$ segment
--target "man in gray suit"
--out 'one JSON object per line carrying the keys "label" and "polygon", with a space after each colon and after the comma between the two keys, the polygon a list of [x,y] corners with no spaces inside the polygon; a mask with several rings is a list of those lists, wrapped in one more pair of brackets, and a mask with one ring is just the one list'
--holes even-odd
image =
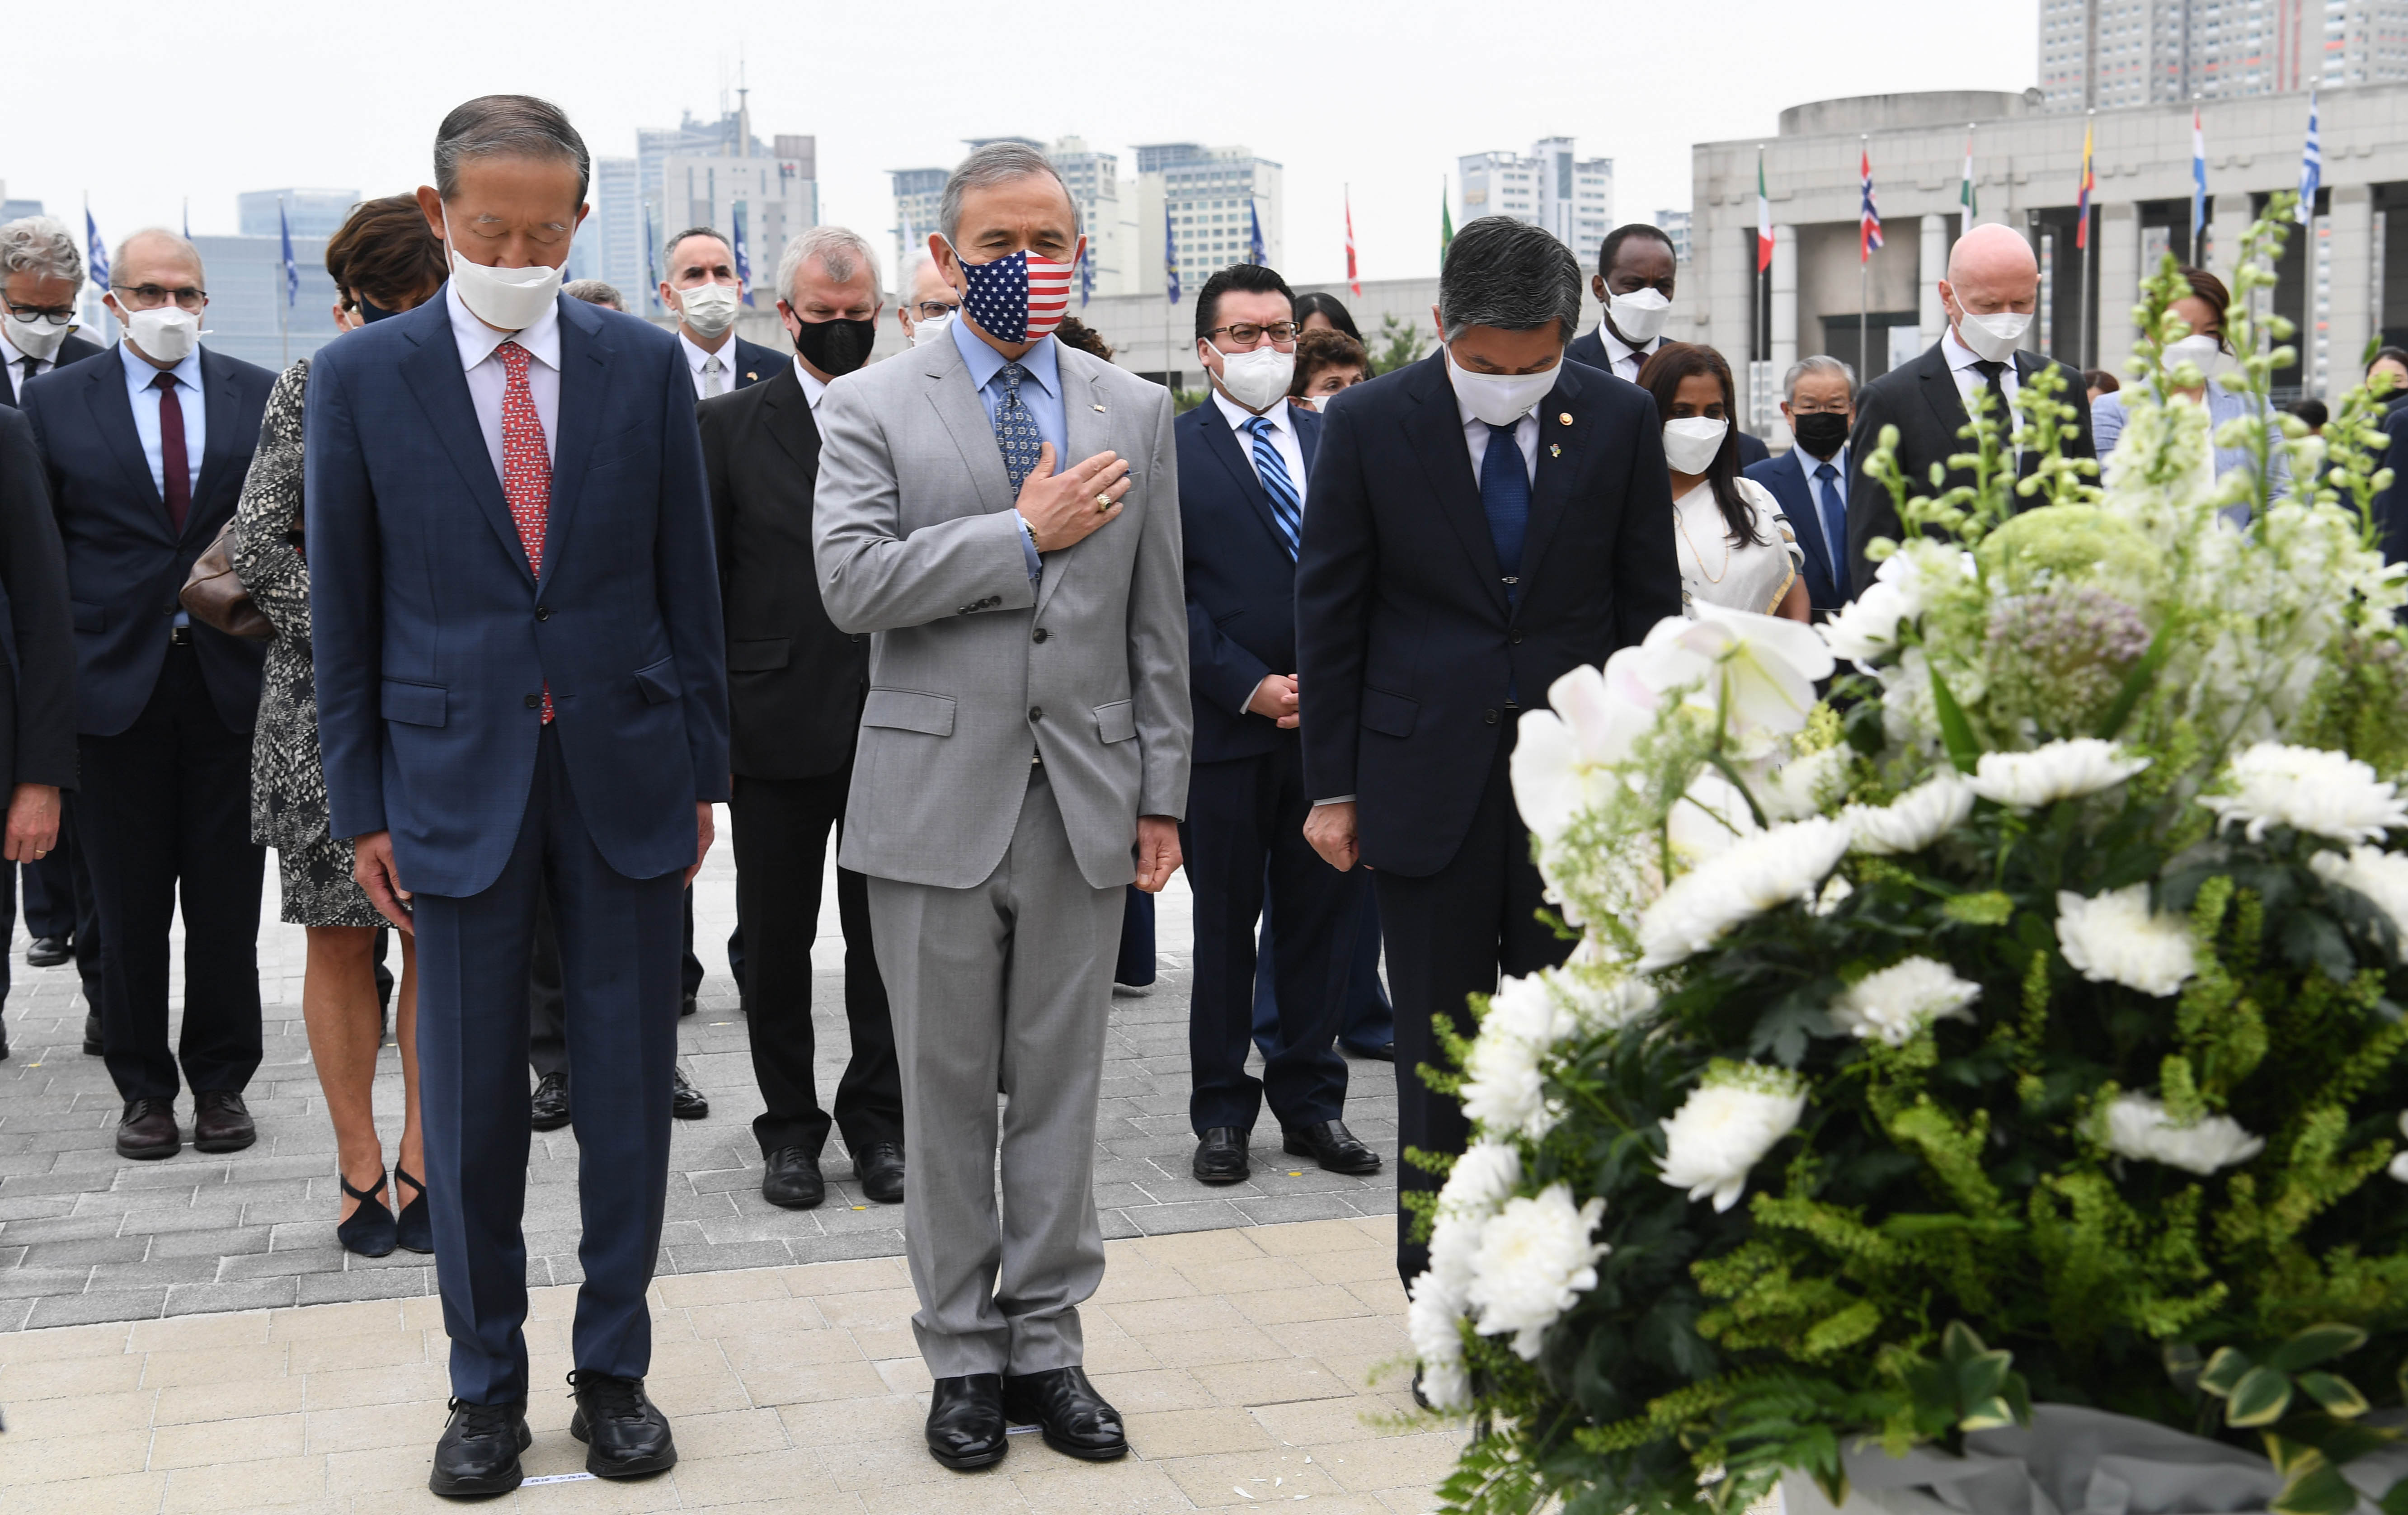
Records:
{"label": "man in gray suit", "polygon": [[935,1379],[926,1441],[947,1467],[987,1467],[1004,1457],[1007,1421],[1036,1424],[1057,1451],[1096,1461],[1126,1454],[1121,1418],[1085,1379],[1078,1307],[1099,1284],[1105,1260],[1091,1186],[1100,1068],[1125,885],[1157,892],[1178,867],[1191,737],[1182,554],[1168,392],[1054,341],[1082,239],[1075,203],[1041,152],[999,142],[968,156],[947,182],[931,253],[962,304],[943,336],[832,382],[816,414],[823,440],[812,530],[826,613],[841,631],[875,634],[839,864],[867,875],[876,953],[890,996],[912,1156],[906,1193],[907,1252],[920,1304],[914,1332]]}

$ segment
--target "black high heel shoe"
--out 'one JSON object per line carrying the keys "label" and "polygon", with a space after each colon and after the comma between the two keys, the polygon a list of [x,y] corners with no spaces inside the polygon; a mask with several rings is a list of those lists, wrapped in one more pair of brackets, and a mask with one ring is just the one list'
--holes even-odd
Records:
{"label": "black high heel shoe", "polygon": [[355,1187],[338,1173],[338,1180],[345,1194],[360,1202],[351,1217],[337,1224],[337,1238],[343,1249],[366,1257],[383,1257],[395,1250],[395,1222],[394,1215],[380,1197],[386,1188],[385,1175],[380,1171],[377,1184],[366,1191]]}
{"label": "black high heel shoe", "polygon": [[396,1165],[393,1176],[396,1186],[406,1183],[417,1191],[416,1196],[400,1209],[395,1219],[395,1237],[398,1247],[417,1253],[427,1254],[435,1251],[426,1190],[423,1181]]}

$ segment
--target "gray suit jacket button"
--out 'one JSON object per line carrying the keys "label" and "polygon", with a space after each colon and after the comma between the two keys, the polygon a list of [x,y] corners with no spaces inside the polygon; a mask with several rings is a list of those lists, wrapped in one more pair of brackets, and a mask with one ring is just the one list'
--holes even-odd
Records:
{"label": "gray suit jacket button", "polygon": [[1032,707],[1029,711],[1029,720],[1033,722],[1041,722],[1044,714],[1040,707]]}

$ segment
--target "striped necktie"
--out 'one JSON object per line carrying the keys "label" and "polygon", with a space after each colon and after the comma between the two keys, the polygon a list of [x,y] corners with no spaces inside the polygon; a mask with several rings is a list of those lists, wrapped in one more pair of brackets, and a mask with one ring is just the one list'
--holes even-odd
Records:
{"label": "striped necktie", "polygon": [[1270,502],[1272,513],[1292,559],[1297,556],[1300,539],[1301,500],[1282,457],[1272,441],[1272,425],[1266,417],[1255,416],[1245,422],[1244,429],[1252,436],[1252,455],[1260,480]]}

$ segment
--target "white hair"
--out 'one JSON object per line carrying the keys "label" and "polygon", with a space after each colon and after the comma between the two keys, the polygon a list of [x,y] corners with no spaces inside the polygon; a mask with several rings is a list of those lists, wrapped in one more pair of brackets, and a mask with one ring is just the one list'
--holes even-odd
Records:
{"label": "white hair", "polygon": [[874,293],[882,304],[884,293],[874,250],[863,237],[846,227],[820,224],[789,240],[781,254],[777,272],[777,286],[780,297],[792,302],[796,280],[803,265],[815,257],[821,261],[829,278],[838,283],[849,282],[864,266],[869,270]]}
{"label": "white hair", "polygon": [[48,216],[24,217],[0,226],[0,279],[22,272],[30,272],[39,279],[63,278],[79,286],[85,278],[82,253],[71,230],[64,223]]}
{"label": "white hair", "polygon": [[175,231],[167,228],[152,226],[136,230],[126,236],[115,248],[110,265],[112,286],[117,279],[117,270],[123,266],[133,246],[147,239],[164,240],[179,250],[191,263],[195,271],[205,273],[203,259],[194,244]]}
{"label": "white hair", "polygon": [[1813,373],[1835,373],[1846,382],[1851,403],[1855,400],[1856,385],[1853,368],[1844,362],[1828,355],[1813,355],[1799,361],[1789,368],[1784,379],[1784,399],[1790,403],[1795,404],[1797,387],[1801,379]]}

